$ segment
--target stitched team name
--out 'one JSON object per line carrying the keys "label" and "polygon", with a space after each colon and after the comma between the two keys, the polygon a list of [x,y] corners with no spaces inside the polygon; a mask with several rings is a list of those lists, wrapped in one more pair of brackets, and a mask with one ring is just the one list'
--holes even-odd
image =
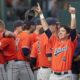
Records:
{"label": "stitched team name", "polygon": [[57,48],[54,53],[55,57],[56,56],[62,52],[67,51],[67,47],[62,47],[64,48]]}

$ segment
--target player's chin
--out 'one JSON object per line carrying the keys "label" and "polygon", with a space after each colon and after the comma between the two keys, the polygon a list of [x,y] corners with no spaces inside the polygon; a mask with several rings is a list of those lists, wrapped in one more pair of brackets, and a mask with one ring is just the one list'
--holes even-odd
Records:
{"label": "player's chin", "polygon": [[63,39],[65,37],[61,36],[58,36],[59,39]]}

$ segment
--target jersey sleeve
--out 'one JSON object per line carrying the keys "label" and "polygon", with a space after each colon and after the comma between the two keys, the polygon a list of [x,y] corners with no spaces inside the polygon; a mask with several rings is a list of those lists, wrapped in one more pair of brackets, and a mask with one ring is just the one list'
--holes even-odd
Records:
{"label": "jersey sleeve", "polygon": [[38,53],[37,50],[37,44],[35,42],[32,47],[31,53],[30,57],[36,58],[38,54],[36,53]]}
{"label": "jersey sleeve", "polygon": [[31,43],[30,38],[26,37],[26,38],[22,40],[22,45],[21,46],[22,48],[26,48],[30,49],[31,48],[31,44],[30,41]]}

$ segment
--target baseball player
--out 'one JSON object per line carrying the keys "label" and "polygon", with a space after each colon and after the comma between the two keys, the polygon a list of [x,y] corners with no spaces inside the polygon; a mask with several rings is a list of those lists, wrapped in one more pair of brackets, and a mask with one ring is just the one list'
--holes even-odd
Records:
{"label": "baseball player", "polygon": [[[44,32],[43,34],[39,36],[39,40],[35,43],[34,44],[32,48],[31,57],[33,60],[39,59],[38,60],[38,66],[39,68],[37,74],[37,80],[49,80],[49,79],[51,72],[51,68],[50,70],[51,65],[50,67],[50,61],[48,61],[48,59],[45,53],[46,53],[46,49],[45,51],[46,47],[44,46],[48,43],[48,39],[46,35],[45,34]],[[43,43],[43,44],[42,45],[42,43]]]}
{"label": "baseball player", "polygon": [[[3,80],[7,80],[8,77],[8,80],[11,80],[11,79],[9,79],[9,77],[13,77],[11,76],[11,73],[14,73],[12,72],[12,68],[13,66],[12,66],[12,62],[14,62],[15,59],[16,59],[16,55],[15,54],[16,53],[16,45],[15,45],[15,41],[14,38],[11,37],[11,38],[4,37],[0,39],[0,51],[2,51],[3,52],[3,56],[5,57],[3,58],[3,63],[4,63],[4,58],[8,64],[7,65],[6,67],[7,67],[7,77],[6,78],[4,78],[4,74],[6,73],[4,72],[3,75],[1,75],[3,77]],[[5,31],[5,25],[4,22],[2,20],[0,20],[0,32],[4,32]],[[2,71],[5,71],[2,69]],[[9,72],[11,72],[9,73]],[[2,79],[0,78],[2,80]],[[4,66],[4,65],[3,65]],[[2,74],[2,73],[1,74]]]}
{"label": "baseball player", "polygon": [[[6,62],[4,57],[3,52],[4,51],[0,50],[0,80],[7,80],[6,73],[4,67],[5,62]],[[3,37],[2,36],[2,30],[4,25],[3,21],[0,20],[0,41]],[[2,29],[1,30],[1,28],[2,28]]]}
{"label": "baseball player", "polygon": [[14,23],[14,35],[16,36],[22,32],[22,28],[24,23],[24,21],[20,20],[16,20]]}
{"label": "baseball player", "polygon": [[[0,80],[7,80],[7,77],[5,67],[6,62],[4,54],[4,51],[2,50],[0,50]],[[10,37],[14,37],[12,32],[8,31],[3,30],[5,31],[2,30],[4,27],[5,26],[3,21],[1,19],[0,22],[0,40],[4,38],[4,37],[9,38]],[[2,29],[1,30],[1,28],[2,28]]]}
{"label": "baseball player", "polygon": [[31,41],[31,45],[33,45],[33,43],[34,43],[38,40],[39,32],[42,27],[43,26],[39,26],[42,25],[40,23],[40,19],[38,17],[36,20],[35,18],[32,22],[32,25],[35,25],[32,27],[35,27],[35,29],[33,33],[31,34],[30,35]]}
{"label": "baseball player", "polygon": [[31,45],[30,37],[30,33],[32,29],[31,30],[31,25],[28,21],[25,25],[24,23],[23,30],[20,34],[19,33],[16,37],[17,43],[16,47],[17,45],[17,54],[16,52],[17,59],[15,63],[16,63],[15,68],[16,66],[16,70],[13,77],[14,77],[14,80],[19,80],[17,79],[24,80],[34,80],[34,77],[31,69],[29,63],[28,58],[30,53]]}
{"label": "baseball player", "polygon": [[[34,32],[30,35],[31,45],[31,46],[36,42],[37,42],[39,35],[43,33],[43,29],[41,25],[40,18],[37,18],[33,20],[33,22],[36,28]],[[37,59],[36,64],[34,67],[32,67],[34,74],[34,76],[35,80],[37,80],[37,75],[38,65],[38,61]]]}
{"label": "baseball player", "polygon": [[[62,26],[60,27],[58,32],[58,36],[53,36],[51,45],[52,45],[53,50],[52,55],[52,70],[53,72],[50,77],[50,80],[72,80],[72,71],[71,73],[72,61],[73,55],[76,47],[74,43],[75,43],[76,35],[76,16],[75,12],[76,12],[74,7],[70,7],[69,10],[69,11],[71,15],[71,26],[70,28],[64,25],[60,25]],[[47,24],[42,12],[40,7],[38,3],[38,8],[35,10],[39,13],[41,21],[41,22],[44,27],[43,27],[45,31],[45,32],[49,38],[50,38],[52,34],[48,27],[48,24]]]}

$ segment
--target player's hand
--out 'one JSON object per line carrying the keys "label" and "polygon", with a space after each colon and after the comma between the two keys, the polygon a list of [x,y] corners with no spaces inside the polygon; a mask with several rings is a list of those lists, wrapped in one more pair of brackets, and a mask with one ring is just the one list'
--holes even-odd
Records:
{"label": "player's hand", "polygon": [[69,13],[71,14],[75,14],[76,13],[76,9],[70,5],[69,8]]}
{"label": "player's hand", "polygon": [[5,37],[15,37],[14,33],[10,31],[6,31],[5,33]]}
{"label": "player's hand", "polygon": [[41,7],[40,7],[39,3],[37,3],[37,7],[34,8],[35,13],[38,14],[42,13]]}
{"label": "player's hand", "polygon": [[74,59],[75,63],[77,61],[80,61],[80,55]]}

